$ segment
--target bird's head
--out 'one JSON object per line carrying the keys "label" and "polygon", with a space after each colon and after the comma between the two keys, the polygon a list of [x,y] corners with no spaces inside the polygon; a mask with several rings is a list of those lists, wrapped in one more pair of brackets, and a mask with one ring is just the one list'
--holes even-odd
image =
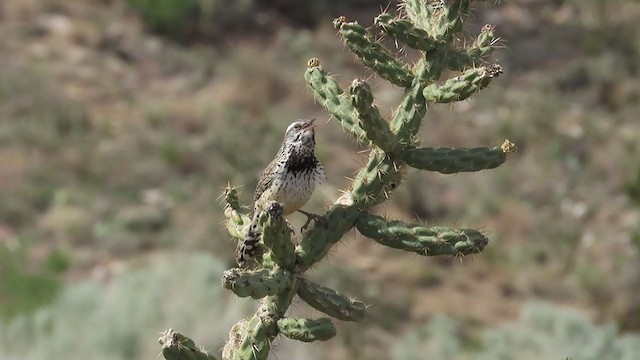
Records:
{"label": "bird's head", "polygon": [[314,128],[317,126],[314,123],[315,119],[309,119],[307,120],[298,120],[289,125],[285,133],[284,142],[290,146],[299,147],[305,147],[313,149],[315,145],[315,139]]}

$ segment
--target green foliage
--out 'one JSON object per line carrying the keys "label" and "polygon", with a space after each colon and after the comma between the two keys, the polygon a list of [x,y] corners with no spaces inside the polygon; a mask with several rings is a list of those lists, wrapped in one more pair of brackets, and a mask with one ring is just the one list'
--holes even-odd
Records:
{"label": "green foliage", "polygon": [[224,269],[223,263],[208,255],[183,255],[170,258],[158,258],[144,268],[119,271],[115,268],[96,269],[95,274],[102,272],[107,280],[87,280],[64,288],[52,303],[37,310],[31,314],[16,316],[0,327],[0,358],[7,360],[31,360],[80,358],[102,360],[152,359],[159,353],[153,342],[147,341],[146,334],[159,332],[166,325],[183,328],[205,344],[207,349],[219,349],[234,319],[245,314],[251,304],[229,298],[218,284],[218,276]]}
{"label": "green foliage", "polygon": [[186,359],[191,360],[217,360],[214,356],[209,354],[201,349],[197,348],[193,340],[185,336],[170,329],[167,329],[158,340],[162,348],[162,355],[168,360],[182,360]]}
{"label": "green foliage", "polygon": [[306,342],[312,342],[320,340],[325,341],[333,338],[336,334],[336,330],[332,322],[329,318],[322,318],[315,320],[300,318],[282,318],[277,321],[277,326],[280,333],[291,339]]}
{"label": "green foliage", "polygon": [[27,314],[31,313],[41,306],[49,303],[54,300],[60,289],[61,282],[57,273],[64,271],[68,266],[68,261],[62,253],[55,251],[50,254],[44,269],[30,270],[27,261],[27,249],[23,247],[13,252],[4,246],[0,246],[0,319],[5,318],[11,319],[22,314]]}
{"label": "green foliage", "polygon": [[270,1],[242,0],[227,1],[219,0],[127,0],[128,5],[139,13],[146,24],[151,30],[175,40],[186,41],[191,41],[199,39],[220,39],[234,32],[247,32],[247,30],[260,29],[261,33],[272,31],[274,26],[265,26],[285,23],[306,28],[315,26],[324,19],[345,10],[360,10],[364,2],[368,6],[385,6],[389,4],[383,1],[357,0],[329,0],[307,1],[284,0]]}
{"label": "green foliage", "polygon": [[220,36],[227,31],[241,27],[241,23],[250,21],[255,6],[253,0],[222,1],[218,0],[128,0],[129,5],[140,13],[151,30],[155,31],[177,40],[188,40],[199,37],[211,38]]}
{"label": "green foliage", "polygon": [[438,317],[431,320],[429,324],[406,335],[395,345],[392,360],[435,359],[514,360],[545,359],[624,360],[635,359],[640,349],[640,337],[636,335],[621,335],[613,325],[595,326],[586,315],[575,310],[556,307],[546,304],[534,303],[526,306],[522,311],[520,319],[516,322],[483,331],[479,339],[479,344],[474,344],[474,340],[460,333],[463,326],[450,318]]}
{"label": "green foliage", "polygon": [[194,30],[190,29],[199,14],[200,6],[200,0],[129,0],[129,5],[140,12],[148,25],[153,30],[172,35],[184,35]]}

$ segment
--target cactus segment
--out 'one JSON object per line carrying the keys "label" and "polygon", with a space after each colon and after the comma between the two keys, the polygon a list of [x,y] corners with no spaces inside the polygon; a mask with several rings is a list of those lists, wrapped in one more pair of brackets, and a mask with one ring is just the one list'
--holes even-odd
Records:
{"label": "cactus segment", "polygon": [[408,165],[417,169],[439,172],[445,174],[449,174],[463,172],[471,172],[494,168],[505,162],[507,156],[501,148],[497,148],[479,147],[480,148],[416,148],[408,149],[401,154],[401,159]]}
{"label": "cactus segment", "polygon": [[[223,353],[224,360],[260,360],[267,359],[270,349],[271,342],[277,334],[277,330],[275,326],[275,322],[264,319],[255,314],[249,321],[243,320],[232,328],[232,332],[236,330],[237,334],[231,334],[230,340],[236,338],[236,343],[233,343],[233,346],[225,346]],[[227,345],[232,344],[231,340]]]}
{"label": "cactus segment", "polygon": [[379,147],[386,152],[392,152],[397,146],[395,135],[391,133],[388,123],[380,114],[377,108],[373,103],[373,97],[369,84],[361,79],[355,79],[350,87],[351,101],[357,112],[360,122],[360,126],[365,130],[367,137],[371,142]]}
{"label": "cactus segment", "polygon": [[391,122],[391,130],[397,137],[399,142],[404,145],[410,145],[414,143],[414,137],[420,127],[422,120],[426,114],[427,110],[426,102],[423,94],[424,86],[418,83],[414,85],[407,94],[400,105],[396,110],[393,120]]}
{"label": "cactus segment", "polygon": [[262,240],[265,246],[271,250],[271,258],[280,268],[289,269],[293,265],[296,259],[294,251],[294,246],[291,240],[291,231],[286,221],[283,216],[283,207],[278,203],[274,201],[267,204],[266,209],[260,216],[260,225],[263,230],[262,235]]}
{"label": "cactus segment", "polygon": [[238,240],[244,240],[244,226],[249,223],[250,220],[248,216],[240,212],[241,210],[239,203],[237,191],[234,187],[227,185],[222,195],[224,199],[223,201],[225,205],[224,210],[224,215],[226,219],[225,226],[232,237]]}
{"label": "cactus segment", "polygon": [[432,51],[436,48],[437,44],[433,38],[429,34],[426,30],[414,26],[414,25],[410,20],[395,18],[391,15],[387,13],[382,13],[374,19],[374,23],[379,26],[386,34],[408,45],[409,47],[426,52]]}
{"label": "cactus segment", "polygon": [[384,194],[385,186],[393,183],[397,184],[400,180],[400,175],[398,166],[390,157],[380,152],[372,151],[368,161],[364,168],[357,174],[352,185],[351,192],[351,196],[358,208],[363,211],[388,199]]}
{"label": "cactus segment", "polygon": [[486,58],[490,55],[498,42],[499,38],[495,36],[495,27],[489,24],[485,24],[480,33],[472,45],[464,49],[452,51],[449,55],[448,62],[448,67],[453,70],[460,71],[464,70],[465,68],[478,66],[484,63]]}
{"label": "cactus segment", "polygon": [[448,5],[442,6],[439,18],[436,22],[438,27],[437,32],[436,39],[443,41],[450,41],[454,34],[459,33],[463,30],[463,16],[467,14],[469,6],[470,0],[454,0]]}
{"label": "cactus segment", "polygon": [[268,296],[263,299],[263,303],[259,311],[271,318],[278,318],[283,317],[293,298],[295,297],[297,288],[299,283],[299,277],[295,276],[291,276],[291,282],[281,291],[277,292],[277,294]]}
{"label": "cactus segment", "polygon": [[440,6],[434,2],[432,2],[421,0],[403,0],[401,6],[408,18],[415,26],[427,31],[430,35],[433,25],[432,20],[435,12],[437,11]]}
{"label": "cactus segment", "polygon": [[359,121],[355,114],[355,109],[351,104],[348,97],[339,86],[335,80],[330,76],[317,64],[310,60],[309,63],[316,66],[308,67],[304,76],[307,83],[313,91],[316,99],[331,114],[336,118],[342,127],[360,141],[363,141],[366,137],[365,131],[358,125]]}
{"label": "cactus segment", "polygon": [[237,189],[229,184],[225,187],[223,194],[224,199],[225,207],[229,207],[239,212],[240,208],[240,207]]}
{"label": "cactus segment", "polygon": [[316,309],[326,314],[338,319],[348,321],[362,321],[366,315],[365,311],[366,307],[365,303],[350,299],[332,289],[320,285],[305,279],[301,278],[299,282],[297,293],[300,298]]}
{"label": "cactus segment", "polygon": [[469,229],[452,229],[444,227],[436,227],[428,228],[415,224],[409,224],[399,221],[388,221],[382,217],[366,213],[363,213],[356,222],[356,226],[360,233],[383,245],[393,248],[412,252],[426,256],[453,255],[464,255],[481,252],[488,243],[488,239],[477,230]]}
{"label": "cactus segment", "polygon": [[332,322],[329,318],[320,318],[315,320],[302,318],[282,318],[277,321],[277,326],[280,333],[291,339],[305,342],[324,341],[331,339],[336,335],[336,329]]}
{"label": "cactus segment", "polygon": [[388,49],[371,38],[364,27],[355,22],[346,22],[342,16],[334,20],[334,25],[339,31],[344,41],[349,48],[359,59],[366,66],[370,68],[383,78],[398,86],[406,88],[410,87],[413,80],[413,75],[406,65],[401,62],[391,55]]}
{"label": "cactus segment", "polygon": [[223,287],[232,291],[239,297],[251,297],[255,299],[259,299],[269,295],[274,295],[287,287],[291,287],[293,279],[291,275],[288,271],[281,269],[274,270],[266,269],[252,270],[233,268],[223,272],[222,282]]}
{"label": "cactus segment", "polygon": [[447,103],[466,99],[483,88],[487,87],[492,80],[503,72],[501,66],[496,64],[493,64],[487,67],[469,69],[459,76],[449,79],[443,85],[433,84],[428,86],[424,89],[423,94],[426,100],[435,103]]}
{"label": "cactus segment", "polygon": [[[401,61],[362,26],[343,17],[336,18],[333,23],[346,44],[362,63],[393,84],[404,88],[404,97],[389,122],[384,119],[375,105],[370,85],[362,79],[355,79],[347,94],[321,66],[317,58],[309,59],[304,77],[316,99],[340,124],[346,131],[371,148],[367,162],[358,172],[351,185],[324,215],[325,226],[316,226],[305,232],[297,246],[292,243],[288,225],[282,214],[282,207],[275,202],[268,204],[258,219],[263,231],[260,246],[265,249],[257,270],[231,269],[223,273],[223,286],[241,297],[261,298],[261,306],[250,319],[241,320],[232,329],[222,353],[224,360],[266,360],[269,354],[271,344],[280,333],[295,340],[308,342],[331,339],[337,331],[329,318],[322,318],[317,320],[285,317],[295,294],[314,308],[340,320],[361,321],[366,317],[366,305],[308,280],[303,276],[314,264],[325,258],[332,247],[354,226],[364,235],[383,245],[427,256],[459,256],[481,252],[488,243],[487,238],[477,230],[433,227],[387,220],[382,217],[366,213],[370,208],[385,201],[400,182],[407,166],[448,174],[494,168],[502,164],[517,147],[507,139],[499,148],[417,148],[418,134],[430,102],[445,103],[466,99],[487,86],[502,70],[499,65],[483,65],[498,41],[492,26],[486,25],[471,45],[461,47],[463,19],[467,16],[471,0],[400,0],[401,10],[398,16],[380,14],[374,22],[387,35],[419,51],[421,56],[411,64]],[[232,236],[242,240],[249,218],[241,213],[237,193],[232,187],[228,186],[224,193],[226,226]],[[443,73],[447,68],[462,72],[460,76],[439,83]],[[188,351],[181,360],[201,360]]]}
{"label": "cactus segment", "polygon": [[158,340],[161,346],[163,357],[167,360],[217,360],[214,356],[198,348],[195,344],[193,340],[171,329],[167,329],[160,337]]}
{"label": "cactus segment", "polygon": [[227,220],[225,224],[226,227],[228,232],[231,236],[233,238],[237,240],[238,241],[243,241],[245,237],[244,226],[239,224],[236,222],[231,220]]}
{"label": "cactus segment", "polygon": [[330,248],[340,240],[345,232],[352,228],[355,221],[359,214],[358,210],[353,206],[335,206],[322,216],[327,221],[327,228],[322,229],[315,227],[308,231],[300,242],[296,247],[296,253],[298,260],[296,264],[298,272],[303,272],[310,268],[311,266],[324,258],[328,252]]}
{"label": "cactus segment", "polygon": [[481,252],[488,242],[485,236],[476,230],[470,229],[452,229],[444,227],[438,227],[426,228],[420,225],[408,224],[398,221],[388,221],[381,217],[363,213],[356,223],[358,230],[364,235],[383,245],[428,256],[451,255],[462,255]]}
{"label": "cactus segment", "polygon": [[423,94],[425,87],[439,77],[444,69],[443,63],[445,62],[444,52],[439,49],[431,53],[429,57],[423,56],[417,63],[415,67],[416,77],[412,86],[407,92],[404,99],[397,109],[391,122],[391,129],[393,133],[397,135],[400,143],[404,145],[410,145],[415,143],[415,139],[424,117],[427,111],[427,104]]}

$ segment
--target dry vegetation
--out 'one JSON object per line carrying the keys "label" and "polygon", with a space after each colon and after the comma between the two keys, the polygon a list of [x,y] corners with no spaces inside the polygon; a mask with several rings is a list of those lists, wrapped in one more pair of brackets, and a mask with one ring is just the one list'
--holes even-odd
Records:
{"label": "dry vegetation", "polygon": [[[230,266],[234,247],[221,230],[222,213],[217,198],[227,181],[244,186],[243,201],[248,204],[260,170],[277,149],[284,127],[296,117],[328,118],[305,87],[302,76],[307,58],[317,56],[345,82],[366,72],[345,52],[330,23],[333,9],[328,1],[317,22],[304,22],[306,13],[287,12],[287,0],[272,9],[233,13],[252,26],[191,30],[205,35],[173,38],[149,32],[139,14],[123,1],[24,0],[0,2],[0,226],[0,314],[8,325],[4,333],[0,325],[0,355],[23,352],[2,345],[21,332],[15,328],[39,308],[50,312],[87,282],[113,289],[132,268],[168,265],[190,252],[206,252]],[[518,144],[520,150],[506,165],[490,172],[450,176],[415,173],[381,212],[405,219],[485,229],[492,240],[482,256],[440,261],[411,256],[375,245],[358,236],[348,237],[314,273],[325,285],[348,290],[380,310],[363,331],[359,324],[343,324],[333,349],[313,349],[335,359],[387,358],[391,345],[438,314],[453,317],[464,327],[461,336],[468,351],[481,343],[473,338],[483,330],[516,319],[527,302],[541,300],[585,310],[597,323],[615,323],[625,332],[640,332],[640,87],[637,82],[640,74],[640,5],[632,0],[554,1],[522,0],[481,7],[468,26],[476,31],[485,23],[495,24],[507,47],[496,55],[506,75],[470,102],[432,108],[422,140],[433,146],[496,146],[506,137]],[[308,209],[319,210],[335,198],[363,157],[335,124],[328,122],[318,130],[318,155],[328,167],[328,184],[318,191]],[[148,300],[191,309],[186,293],[157,286]],[[402,95],[389,85],[373,79],[380,109],[389,111]],[[169,317],[140,322],[136,334],[142,343],[169,325]],[[358,11],[363,3],[339,9],[368,26],[379,5]],[[118,358],[148,359],[150,346],[133,347]],[[206,329],[190,332],[206,345]],[[203,299],[193,313],[211,311]],[[224,333],[207,344],[220,347]],[[282,341],[292,357],[298,349]]]}

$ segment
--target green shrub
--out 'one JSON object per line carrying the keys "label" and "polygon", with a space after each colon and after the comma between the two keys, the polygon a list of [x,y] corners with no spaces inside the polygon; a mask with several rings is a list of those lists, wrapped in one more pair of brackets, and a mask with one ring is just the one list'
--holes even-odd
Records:
{"label": "green shrub", "polygon": [[479,347],[473,340],[460,336],[461,325],[449,318],[436,318],[427,325],[407,335],[397,343],[393,351],[393,360],[431,359],[516,360],[551,359],[609,360],[634,360],[640,352],[640,335],[621,335],[614,325],[595,325],[585,314],[575,310],[553,306],[548,304],[535,303],[525,306],[518,321],[483,331],[479,341]]}
{"label": "green shrub", "polygon": [[12,318],[23,313],[29,313],[35,310],[41,306],[50,302],[54,299],[60,288],[60,281],[54,273],[63,270],[58,267],[55,271],[48,270],[29,271],[26,261],[26,253],[20,248],[14,251],[10,250],[6,247],[0,245],[0,318]]}
{"label": "green shrub", "polygon": [[[128,271],[113,275],[106,284],[96,280],[85,281],[65,288],[54,302],[30,315],[16,316],[0,329],[0,358],[4,360],[87,359],[101,360],[112,359],[154,359],[158,354],[156,343],[148,338],[148,334],[160,332],[166,326],[185,328],[209,350],[220,348],[234,319],[245,315],[245,310],[250,303],[238,301],[227,294],[219,284],[219,276],[226,266],[211,256],[192,256],[182,255],[169,259],[160,259],[144,269]],[[113,270],[104,269],[106,276]]]}
{"label": "green shrub", "polygon": [[147,25],[151,30],[177,40],[188,40],[194,37],[212,38],[220,35],[227,30],[240,27],[239,24],[246,23],[253,15],[253,0],[222,1],[218,0],[128,0],[129,5],[140,13]]}

